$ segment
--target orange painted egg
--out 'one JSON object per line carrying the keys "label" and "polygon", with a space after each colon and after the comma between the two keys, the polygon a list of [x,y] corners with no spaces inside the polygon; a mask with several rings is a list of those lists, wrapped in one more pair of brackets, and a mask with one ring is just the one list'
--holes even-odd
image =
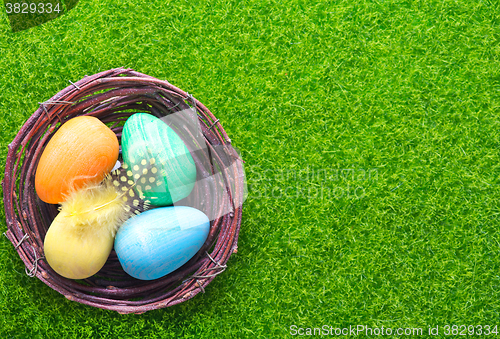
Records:
{"label": "orange painted egg", "polygon": [[85,185],[97,183],[103,180],[107,173],[109,173],[117,161],[119,153],[119,144],[115,133],[97,118],[88,116],[79,116],[69,120],[62,125],[47,144],[40,159],[35,176],[35,188],[39,198],[45,202],[54,204],[63,202],[70,191],[79,189]]}

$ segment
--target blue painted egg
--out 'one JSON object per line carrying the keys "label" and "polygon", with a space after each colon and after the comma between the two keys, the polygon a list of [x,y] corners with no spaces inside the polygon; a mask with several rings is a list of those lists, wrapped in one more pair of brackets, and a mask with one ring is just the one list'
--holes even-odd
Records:
{"label": "blue painted egg", "polygon": [[188,196],[193,189],[196,179],[196,165],[186,145],[173,129],[160,119],[150,114],[144,113],[136,113],[126,120],[123,130],[121,142],[123,159],[125,163],[124,168],[128,169],[129,175],[134,177],[137,189],[142,192],[152,205],[159,206],[165,206],[170,205]]}
{"label": "blue painted egg", "polygon": [[172,206],[152,209],[133,217],[125,222],[119,229],[115,238],[114,247],[122,268],[130,275],[141,280],[153,280],[169,274],[187,262],[198,252],[208,237],[210,226],[208,217],[202,212],[194,208],[185,206]]}

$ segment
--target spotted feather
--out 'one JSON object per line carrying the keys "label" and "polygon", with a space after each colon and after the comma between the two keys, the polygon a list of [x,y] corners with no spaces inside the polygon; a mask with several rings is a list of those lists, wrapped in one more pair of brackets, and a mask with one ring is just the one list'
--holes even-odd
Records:
{"label": "spotted feather", "polygon": [[150,203],[148,199],[141,193],[136,194],[136,189],[137,181],[141,180],[140,176],[136,180],[132,171],[131,172],[125,162],[121,167],[111,172],[108,179],[112,182],[116,190],[122,192],[122,199],[126,204],[127,210],[134,214],[138,214],[150,208]]}

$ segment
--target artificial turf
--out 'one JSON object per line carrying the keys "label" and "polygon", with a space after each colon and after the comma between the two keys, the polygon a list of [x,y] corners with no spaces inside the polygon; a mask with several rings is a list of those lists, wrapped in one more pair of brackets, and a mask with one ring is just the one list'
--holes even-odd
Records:
{"label": "artificial turf", "polygon": [[[229,261],[227,270],[216,278],[203,293],[180,305],[139,315],[122,315],[69,301],[35,278],[29,278],[11,243],[3,236],[0,241],[0,338],[292,338],[292,325],[305,329],[327,325],[336,328],[364,325],[374,328],[427,328],[439,326],[439,337],[444,337],[445,325],[500,325],[500,208],[500,136],[500,7],[497,1],[138,1],[81,1],[69,13],[40,26],[12,34],[6,14],[0,20],[0,168],[3,172],[8,145],[36,107],[76,79],[122,65],[167,81],[194,95],[217,116],[246,162],[249,195],[244,208],[238,251]],[[3,216],[0,229],[7,230]]]}

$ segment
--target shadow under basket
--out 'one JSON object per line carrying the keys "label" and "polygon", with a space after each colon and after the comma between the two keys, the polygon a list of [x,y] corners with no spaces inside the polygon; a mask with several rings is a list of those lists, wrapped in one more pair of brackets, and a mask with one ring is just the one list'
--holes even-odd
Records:
{"label": "shadow under basket", "polygon": [[[9,146],[4,179],[2,183],[7,226],[6,236],[11,241],[25,265],[27,274],[38,279],[70,300],[95,307],[122,313],[141,313],[174,305],[185,301],[202,292],[215,277],[224,271],[229,257],[237,251],[237,242],[242,216],[242,205],[246,192],[243,162],[220,123],[206,107],[192,96],[167,82],[129,69],[117,68],[84,78],[61,91],[49,100],[43,103],[27,121]],[[53,270],[44,259],[43,241],[47,231],[58,211],[58,205],[47,204],[38,198],[34,186],[36,168],[44,148],[62,123],[76,116],[87,115],[96,117],[112,129],[120,141],[124,121],[135,112],[147,112],[163,120],[175,115],[180,125],[175,127],[177,133],[185,143],[194,159],[197,169],[197,181],[189,197],[176,204],[195,207],[207,214],[211,220],[208,238],[200,250],[191,260],[175,271],[159,279],[147,281],[135,279],[124,272],[113,249],[103,268],[94,276],[81,280],[73,280],[62,277]],[[192,129],[187,128],[189,117],[181,112],[190,112],[196,123],[200,136],[196,138]],[[199,139],[206,143],[200,146]]]}

